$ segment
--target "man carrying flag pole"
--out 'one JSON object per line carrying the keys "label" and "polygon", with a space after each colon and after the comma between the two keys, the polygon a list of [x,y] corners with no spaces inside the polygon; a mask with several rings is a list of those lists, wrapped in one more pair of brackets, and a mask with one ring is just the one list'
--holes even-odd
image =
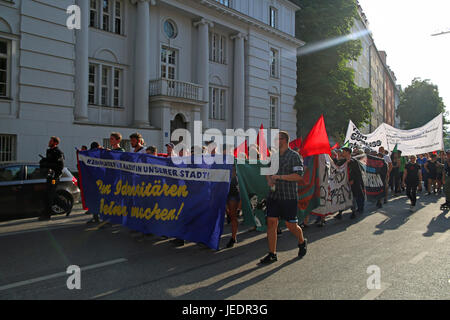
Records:
{"label": "man carrying flag pole", "polygon": [[269,252],[267,256],[259,261],[262,264],[268,264],[277,261],[276,247],[277,243],[277,230],[279,218],[284,219],[289,230],[298,240],[298,244],[299,250],[298,255],[301,259],[307,252],[307,239],[304,238],[302,230],[299,226],[297,216],[298,194],[298,182],[302,181],[303,169],[303,165],[298,154],[289,148],[289,137],[288,132],[280,131],[279,136],[275,143],[279,150],[279,168],[277,174],[272,176],[266,176],[268,184],[271,189],[267,201],[267,233]]}

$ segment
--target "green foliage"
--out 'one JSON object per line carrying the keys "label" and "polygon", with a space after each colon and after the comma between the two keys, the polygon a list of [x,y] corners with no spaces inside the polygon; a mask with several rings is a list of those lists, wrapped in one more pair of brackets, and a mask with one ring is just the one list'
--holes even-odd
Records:
{"label": "green foliage", "polygon": [[[298,72],[297,94],[295,107],[297,111],[297,124],[298,136],[305,137],[319,117],[323,113],[329,136],[342,141],[347,129],[349,118],[358,126],[368,123],[372,111],[371,100],[371,89],[357,87],[354,82],[354,70],[346,66],[350,60],[357,60],[361,53],[362,49],[360,40],[351,40],[336,45],[327,47],[305,55],[300,55],[297,62]],[[296,36],[310,45],[348,35],[354,22],[354,18],[358,19],[356,0],[291,0],[302,8],[296,14]]]}
{"label": "green foliage", "polygon": [[[401,94],[401,98],[397,113],[400,117],[401,127],[405,129],[411,129],[423,126],[441,113],[445,113],[445,106],[442,99],[439,95],[438,87],[430,82],[430,80],[421,80],[419,77],[412,80],[411,85],[406,88]],[[447,123],[444,116],[444,124]]]}

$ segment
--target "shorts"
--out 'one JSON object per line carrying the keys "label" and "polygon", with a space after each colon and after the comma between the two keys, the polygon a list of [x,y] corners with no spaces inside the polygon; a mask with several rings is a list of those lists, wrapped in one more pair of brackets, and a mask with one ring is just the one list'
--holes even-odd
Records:
{"label": "shorts", "polygon": [[279,200],[267,198],[267,211],[266,216],[269,217],[282,219],[288,222],[293,223],[297,223],[298,221],[297,217],[298,205],[298,200]]}

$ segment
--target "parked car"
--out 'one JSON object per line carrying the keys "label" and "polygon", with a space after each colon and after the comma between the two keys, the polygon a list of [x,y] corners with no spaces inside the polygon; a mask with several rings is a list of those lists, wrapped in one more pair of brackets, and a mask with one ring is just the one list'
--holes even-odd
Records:
{"label": "parked car", "polygon": [[[46,196],[46,170],[41,170],[38,163],[4,162],[0,164],[0,220],[38,216],[44,207],[44,200]],[[77,184],[77,180],[70,172],[67,168],[64,168],[60,182],[57,186],[56,194],[60,199],[68,204],[69,214],[72,209],[74,203],[80,200],[80,190]],[[68,212],[57,205],[52,205],[52,214],[65,214]]]}

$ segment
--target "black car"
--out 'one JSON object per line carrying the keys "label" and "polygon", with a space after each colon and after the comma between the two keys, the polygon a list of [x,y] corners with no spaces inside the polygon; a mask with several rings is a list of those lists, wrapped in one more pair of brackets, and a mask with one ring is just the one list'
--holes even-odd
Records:
{"label": "black car", "polygon": [[[44,200],[46,196],[46,170],[41,170],[38,163],[15,163],[9,162],[7,163],[0,163],[0,220],[38,216],[44,207]],[[79,201],[80,197],[80,190],[77,185],[77,180],[70,172],[67,168],[64,168],[60,182],[57,186],[57,196],[68,204],[68,212],[56,205],[52,205],[52,214],[65,214],[70,213],[75,202]]]}

